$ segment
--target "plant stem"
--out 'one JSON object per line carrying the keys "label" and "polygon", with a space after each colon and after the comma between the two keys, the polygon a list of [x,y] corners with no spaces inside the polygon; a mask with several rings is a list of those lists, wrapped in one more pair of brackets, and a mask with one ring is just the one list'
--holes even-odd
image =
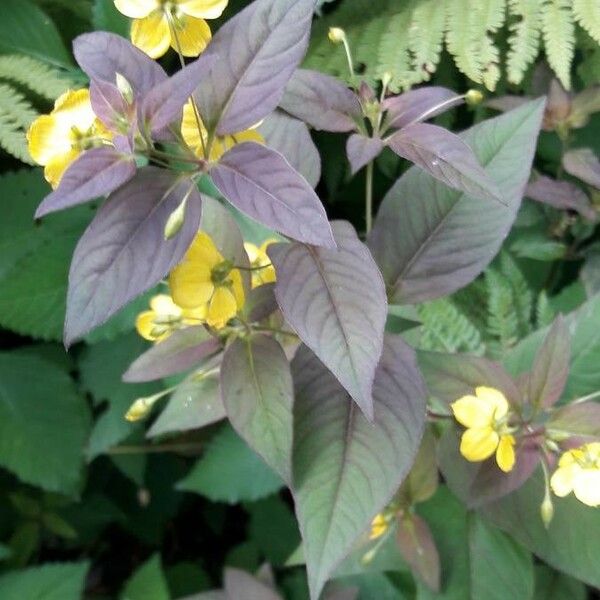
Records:
{"label": "plant stem", "polygon": [[372,161],[367,164],[366,171],[366,179],[365,202],[366,233],[369,234],[372,228],[373,213],[373,163]]}

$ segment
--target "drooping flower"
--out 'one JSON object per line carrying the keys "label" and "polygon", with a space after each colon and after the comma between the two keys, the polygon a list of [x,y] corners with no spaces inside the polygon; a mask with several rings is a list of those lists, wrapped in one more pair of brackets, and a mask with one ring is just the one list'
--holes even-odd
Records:
{"label": "drooping flower", "polygon": [[511,471],[515,462],[515,438],[510,432],[508,422],[510,415],[509,404],[503,393],[496,389],[484,386],[478,386],[475,391],[475,395],[467,395],[454,402],[451,406],[456,420],[467,428],[461,437],[460,452],[468,461],[475,462],[484,461],[496,452],[496,461],[500,469],[505,472]]}
{"label": "drooping flower", "polygon": [[[181,128],[181,132],[184,139],[188,145],[198,157],[205,158],[205,150],[208,144],[208,133],[199,115],[197,114],[192,102],[188,101],[183,110],[183,116]],[[240,132],[223,136],[216,136],[213,141],[209,154],[209,160],[214,161],[218,160],[225,152],[235,145],[243,142],[252,141],[263,144],[265,139],[254,127]]]}
{"label": "drooping flower", "polygon": [[27,133],[28,148],[33,159],[39,164],[45,167],[44,174],[47,181],[56,189],[63,174],[70,164],[85,150],[111,143],[112,134],[96,116],[92,108],[88,89],[79,89],[66,91],[56,100],[54,108],[50,114],[40,116],[32,123]]}
{"label": "drooping flower", "polygon": [[238,312],[244,306],[245,298],[242,280],[240,272],[230,261],[225,259],[217,249],[212,239],[205,232],[199,232],[181,263],[172,270],[169,280],[170,289],[174,300],[179,306],[189,310],[203,310],[207,324],[217,329],[224,327]]}
{"label": "drooping flower", "polygon": [[591,507],[600,506],[600,442],[592,442],[575,449],[564,452],[559,460],[558,467],[551,477],[550,483],[553,493],[560,497],[566,496],[572,492],[579,501]]}
{"label": "drooping flower", "polygon": [[266,252],[267,247],[271,244],[276,243],[277,239],[268,239],[259,246],[248,242],[244,243],[244,247],[248,256],[252,270],[251,275],[252,287],[254,288],[264,284],[271,283],[276,281],[276,273],[269,257]]}
{"label": "drooping flower", "polygon": [[150,309],[139,314],[136,320],[136,329],[141,336],[150,341],[159,342],[167,338],[176,330],[187,326],[198,325],[204,321],[205,313],[204,309],[185,309],[177,305],[169,295],[164,294],[160,294],[153,297],[150,302]]}
{"label": "drooping flower", "polygon": [[211,30],[205,19],[214,19],[220,17],[229,0],[114,0],[115,6],[122,14],[133,19],[131,37],[132,43],[153,58],[160,58],[171,47],[189,57],[197,56],[205,49],[211,38]]}

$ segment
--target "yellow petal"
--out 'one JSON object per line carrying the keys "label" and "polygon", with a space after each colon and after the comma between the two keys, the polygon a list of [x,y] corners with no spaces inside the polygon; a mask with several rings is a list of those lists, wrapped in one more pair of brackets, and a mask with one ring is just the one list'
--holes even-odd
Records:
{"label": "yellow petal", "polygon": [[178,305],[184,309],[194,309],[200,307],[208,303],[214,291],[214,285],[211,280],[211,271],[208,265],[185,260],[185,261],[173,269],[169,278],[169,285],[173,299]]}
{"label": "yellow petal", "polygon": [[51,115],[42,115],[33,121],[27,133],[28,148],[31,156],[38,164],[45,165],[54,157],[69,152],[71,148],[71,142],[68,133],[69,133],[55,117]]}
{"label": "yellow petal", "polygon": [[176,318],[182,316],[182,309],[173,300],[168,294],[160,294],[153,297],[150,301],[150,305],[152,309],[159,317],[164,316],[166,317],[171,316]]}
{"label": "yellow petal", "polygon": [[463,434],[461,439],[460,450],[461,454],[468,460],[472,462],[476,462],[485,460],[493,454],[497,447],[499,442],[499,435],[490,427],[485,428],[476,428],[467,429]]}
{"label": "yellow petal", "polygon": [[202,324],[206,319],[207,307],[207,303],[202,306],[197,308],[183,310],[183,323],[190,326]]}
{"label": "yellow petal", "polygon": [[160,0],[114,0],[115,7],[123,14],[129,18],[140,19],[148,16],[152,12],[161,6]]}
{"label": "yellow petal", "polygon": [[572,464],[567,466],[560,466],[553,474],[550,480],[550,485],[554,494],[560,497],[563,497],[569,494],[573,489],[575,474],[580,468],[577,464]]}
{"label": "yellow petal", "polygon": [[186,254],[186,260],[200,264],[204,264],[212,268],[225,260],[222,255],[216,247],[210,236],[204,232],[200,232],[196,236]]}
{"label": "yellow petal", "polygon": [[559,459],[559,467],[567,467],[571,465],[575,464],[584,459],[584,453],[579,449],[575,449],[564,452]]}
{"label": "yellow petal", "polygon": [[44,171],[44,175],[46,179],[54,189],[58,186],[63,175],[67,169],[77,158],[80,154],[79,150],[72,149],[64,154],[55,156],[46,164]]}
{"label": "yellow petal", "polygon": [[496,460],[499,467],[503,472],[509,472],[513,469],[515,462],[515,449],[514,451],[515,440],[512,435],[501,435],[499,443],[496,452]]}
{"label": "yellow petal", "polygon": [[[208,135],[205,127],[202,121],[199,117],[197,118],[192,102],[188,101],[185,105],[183,111],[183,115],[181,129],[182,136],[187,144],[194,152],[199,157],[203,157],[203,148],[201,138],[206,145]],[[200,124],[200,132],[198,126],[198,120]]]}
{"label": "yellow petal", "polygon": [[216,289],[210,301],[207,317],[207,323],[213,327],[218,329],[224,327],[230,319],[234,317],[237,313],[237,305],[235,297],[229,289],[221,286]]}
{"label": "yellow petal", "polygon": [[62,127],[68,129],[75,128],[82,132],[87,132],[94,124],[97,119],[91,104],[89,89],[85,88],[84,89],[70,90],[64,93],[56,100],[54,109],[51,114],[61,122]]}
{"label": "yellow petal", "polygon": [[574,494],[579,501],[589,506],[594,507],[600,505],[600,470],[593,468],[583,468],[575,473],[573,485]]}
{"label": "yellow petal", "polygon": [[151,333],[155,328],[154,320],[156,316],[155,312],[151,310],[140,313],[137,317],[135,325],[138,333],[145,339],[152,341],[156,341],[156,336]]}
{"label": "yellow petal", "polygon": [[255,262],[260,256],[260,252],[258,247],[254,244],[249,242],[244,242],[244,248],[251,264]]}
{"label": "yellow petal", "polygon": [[131,39],[133,44],[147,54],[152,58],[158,58],[164,55],[170,46],[171,38],[169,26],[167,18],[162,10],[156,10],[146,17],[141,19],[135,19],[132,24],[131,33]]}
{"label": "yellow petal", "polygon": [[468,395],[459,399],[451,404],[452,410],[457,421],[466,427],[482,428],[491,425],[493,421],[493,407],[489,405],[486,401],[476,396]]}
{"label": "yellow petal", "polygon": [[376,539],[382,536],[387,530],[389,526],[387,521],[382,514],[378,514],[373,520],[371,524],[371,528],[370,532],[369,539],[372,540]]}
{"label": "yellow petal", "polygon": [[233,294],[239,311],[243,307],[245,302],[245,297],[242,278],[239,269],[233,269],[230,273],[228,279],[232,284],[231,290]]}
{"label": "yellow petal", "polygon": [[207,19],[214,19],[220,17],[228,3],[228,0],[178,0],[177,3],[181,11],[187,15],[198,18]]}
{"label": "yellow petal", "polygon": [[484,401],[493,407],[493,414],[495,419],[502,419],[508,412],[509,408],[509,404],[503,393],[494,388],[483,386],[476,387],[476,396]]}
{"label": "yellow petal", "polygon": [[211,32],[209,26],[204,19],[188,16],[184,16],[181,20],[181,24],[176,26],[177,40],[171,39],[171,45],[176,51],[180,51],[185,57],[194,57],[199,55],[206,47],[211,39]]}

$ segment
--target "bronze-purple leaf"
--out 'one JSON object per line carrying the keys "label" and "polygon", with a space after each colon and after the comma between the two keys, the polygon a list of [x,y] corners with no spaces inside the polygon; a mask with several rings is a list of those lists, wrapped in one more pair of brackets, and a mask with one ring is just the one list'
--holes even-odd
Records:
{"label": "bronze-purple leaf", "polygon": [[60,210],[83,203],[95,198],[107,195],[115,190],[132,178],[136,171],[134,156],[121,153],[111,147],[92,148],[85,152],[72,163],[63,175],[57,189],[47,196],[37,209],[35,217],[39,218],[49,213]]}
{"label": "bronze-purple leaf", "polygon": [[254,125],[274,110],[281,99],[286,84],[305,54],[316,0],[256,0],[223,25],[215,35],[206,52],[219,57],[212,71],[199,88],[195,96],[207,127],[221,135],[238,132]]}
{"label": "bronze-purple leaf", "polygon": [[[201,213],[201,199],[193,182],[158,168],[148,167],[139,171],[136,176],[109,197],[79,241],[70,267],[64,340],[67,345],[104,322],[128,302],[158,283],[182,258],[198,230]],[[165,241],[164,228],[168,218],[187,195],[186,221],[175,237]]]}
{"label": "bronze-purple leaf", "polygon": [[332,223],[337,249],[318,248],[298,243],[270,245],[268,251],[277,272],[275,294],[286,321],[298,334],[300,338],[338,379],[369,419],[373,417],[372,385],[382,348],[387,306],[384,284],[378,269],[368,250],[349,223],[339,221]]}
{"label": "bronze-purple leaf", "polygon": [[217,188],[231,203],[244,213],[268,227],[297,240],[315,245],[331,248],[335,245],[326,213],[317,195],[305,179],[293,169],[286,159],[276,151],[254,142],[246,142],[237,145],[227,152],[211,170],[211,175]]}
{"label": "bronze-purple leaf", "polygon": [[554,439],[583,438],[587,441],[600,440],[600,404],[596,401],[585,402],[568,404],[557,409],[551,416],[547,424],[547,430]]}
{"label": "bronze-purple leaf", "polygon": [[362,110],[357,97],[345,84],[330,76],[312,70],[298,69],[291,78],[285,90],[280,106],[284,110],[291,115],[303,121],[315,129],[336,132],[343,132],[356,130],[357,126],[356,122],[362,117]]}
{"label": "bronze-purple leaf", "polygon": [[471,148],[458,136],[441,127],[434,125],[422,123],[415,123],[406,126],[391,136],[387,141],[387,145],[398,155],[409,160],[448,186],[466,193],[471,196],[505,202],[495,183],[491,180],[479,163]]}
{"label": "bronze-purple leaf", "polygon": [[533,181],[528,184],[525,193],[526,197],[558,209],[566,209],[573,210],[590,220],[596,219],[596,213],[588,197],[582,189],[570,181],[560,180],[556,180],[546,176],[537,176]]}
{"label": "bronze-purple leaf", "polygon": [[384,147],[383,141],[379,137],[372,138],[356,133],[349,136],[346,146],[346,151],[351,167],[352,174],[354,174],[367,164],[376,158],[380,154]]}
{"label": "bronze-purple leaf", "polygon": [[195,326],[176,331],[167,339],[153,346],[134,361],[123,375],[123,380],[127,382],[141,382],[157,380],[186,371],[199,365],[204,360],[218,352],[222,347],[220,341],[216,338],[211,336],[203,326]]}
{"label": "bronze-purple leaf", "polygon": [[264,582],[246,572],[239,569],[229,567],[225,569],[224,582],[225,591],[223,600],[282,600],[280,595]]}
{"label": "bronze-purple leaf", "polygon": [[[589,148],[580,148],[568,151],[564,156],[562,160],[565,171],[570,174],[576,177],[595,188],[600,189],[600,161],[594,151]],[[600,90],[596,93],[600,94]]]}

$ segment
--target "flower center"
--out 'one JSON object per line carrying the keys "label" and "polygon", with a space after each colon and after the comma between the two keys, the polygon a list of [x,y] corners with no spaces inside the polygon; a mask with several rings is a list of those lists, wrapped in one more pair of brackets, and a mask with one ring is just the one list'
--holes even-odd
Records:
{"label": "flower center", "polygon": [[216,287],[221,286],[227,285],[231,285],[231,281],[227,279],[233,267],[232,262],[225,260],[213,267],[211,271],[211,281]]}

